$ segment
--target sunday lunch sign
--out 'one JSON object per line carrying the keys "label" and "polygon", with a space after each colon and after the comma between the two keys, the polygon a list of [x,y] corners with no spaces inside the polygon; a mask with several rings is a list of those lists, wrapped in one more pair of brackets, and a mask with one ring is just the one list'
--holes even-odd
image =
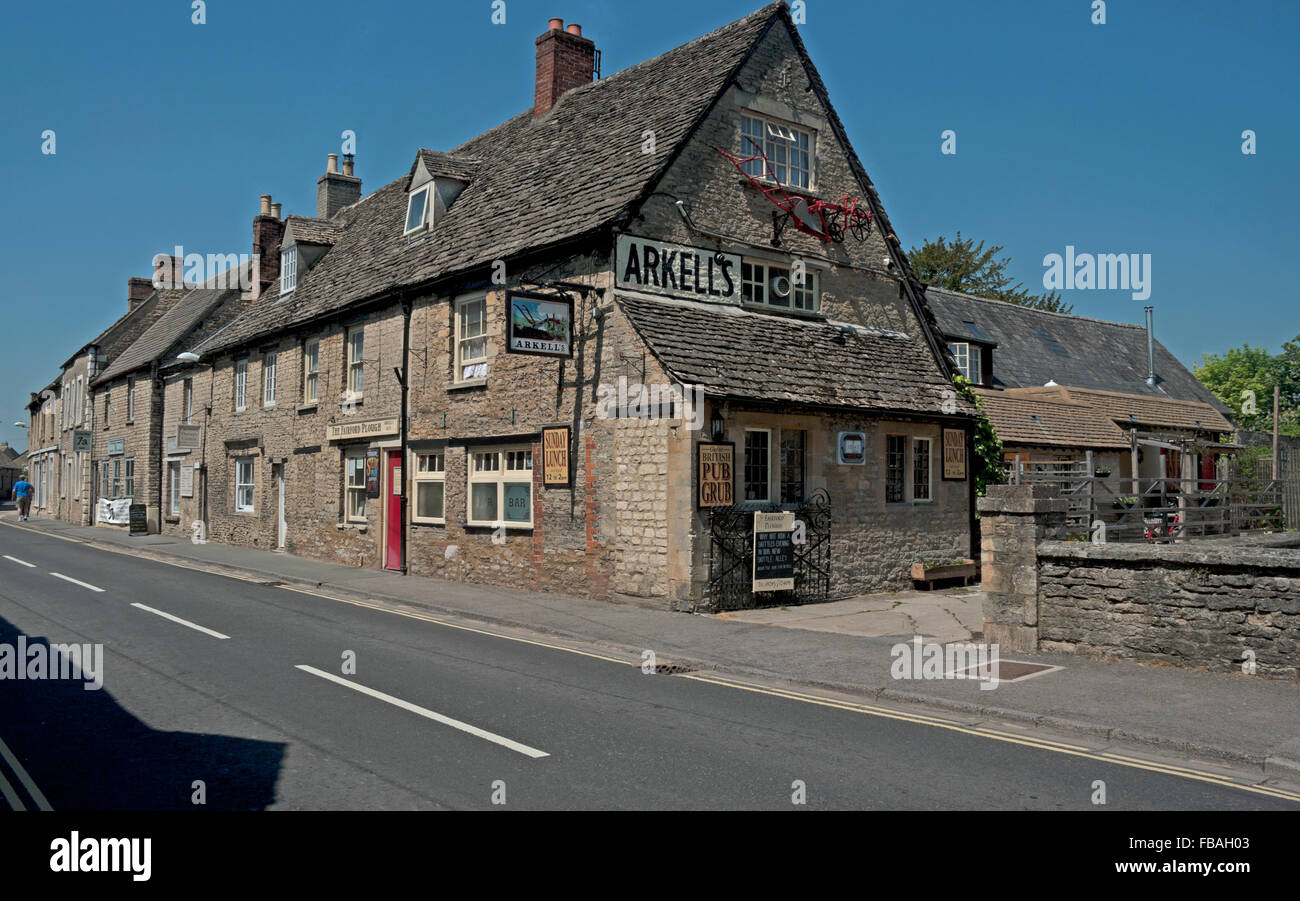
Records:
{"label": "sunday lunch sign", "polygon": [[715,299],[722,302],[739,303],[741,259],[738,255],[651,240],[628,235],[619,235],[616,248],[616,271],[618,287],[678,296],[692,295]]}

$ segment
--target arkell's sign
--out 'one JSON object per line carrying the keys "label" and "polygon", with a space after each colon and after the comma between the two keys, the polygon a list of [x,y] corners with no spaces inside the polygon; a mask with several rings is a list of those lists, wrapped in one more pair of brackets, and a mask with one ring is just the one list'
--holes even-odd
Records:
{"label": "arkell's sign", "polygon": [[572,330],[573,308],[572,300],[514,292],[508,294],[507,352],[548,356],[567,357],[572,356]]}
{"label": "arkell's sign", "polygon": [[739,304],[741,259],[738,255],[656,241],[628,235],[620,235],[616,246],[616,274],[618,287],[672,295],[693,295]]}

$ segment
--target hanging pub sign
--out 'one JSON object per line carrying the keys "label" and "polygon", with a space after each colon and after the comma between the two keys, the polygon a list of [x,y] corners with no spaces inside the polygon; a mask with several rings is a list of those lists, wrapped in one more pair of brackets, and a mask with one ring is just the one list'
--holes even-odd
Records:
{"label": "hanging pub sign", "polygon": [[966,432],[961,429],[952,429],[944,428],[943,433],[943,480],[952,480],[957,481],[966,479]]}
{"label": "hanging pub sign", "polygon": [[521,293],[508,293],[507,348],[510,353],[529,354],[560,357],[572,356],[572,333],[573,303],[571,299]]}
{"label": "hanging pub sign", "polygon": [[756,592],[794,590],[794,566],[793,533],[795,526],[795,514],[791,512],[769,513],[755,512],[754,524],[752,590]]}
{"label": "hanging pub sign", "polygon": [[378,498],[380,494],[380,470],[379,451],[375,449],[367,449],[365,463],[366,498]]}
{"label": "hanging pub sign", "polygon": [[698,472],[698,508],[703,509],[713,507],[732,506],[735,500],[734,485],[734,442],[701,442],[698,446],[697,468]]}
{"label": "hanging pub sign", "polygon": [[619,235],[616,247],[616,274],[618,287],[676,296],[689,295],[738,304],[740,300],[741,257],[708,249],[666,243],[627,235]]}
{"label": "hanging pub sign", "polygon": [[866,437],[864,432],[858,431],[846,431],[838,433],[838,463],[849,465],[861,465],[865,463],[866,453]]}
{"label": "hanging pub sign", "polygon": [[549,488],[567,488],[570,484],[570,426],[542,428],[543,486]]}

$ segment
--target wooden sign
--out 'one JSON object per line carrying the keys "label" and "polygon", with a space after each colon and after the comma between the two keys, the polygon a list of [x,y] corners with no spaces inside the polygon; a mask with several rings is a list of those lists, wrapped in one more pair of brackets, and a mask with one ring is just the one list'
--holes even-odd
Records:
{"label": "wooden sign", "polygon": [[179,466],[180,496],[189,498],[194,496],[194,466],[182,462]]}
{"label": "wooden sign", "polygon": [[770,513],[756,512],[754,522],[752,588],[754,592],[767,591],[794,590],[794,568],[793,531],[795,527],[795,516],[793,512]]}
{"label": "wooden sign", "polygon": [[399,428],[398,420],[395,416],[389,418],[356,422],[348,421],[327,425],[326,441],[332,441],[360,438],[368,438],[398,434]]}
{"label": "wooden sign", "polygon": [[698,508],[703,509],[712,507],[731,506],[735,503],[735,472],[734,461],[735,447],[733,442],[701,442],[698,446],[697,468],[698,476]]}
{"label": "wooden sign", "polygon": [[549,488],[566,488],[570,486],[571,477],[570,456],[570,426],[542,428],[543,486]]}
{"label": "wooden sign", "polygon": [[510,292],[507,296],[507,351],[513,353],[565,357],[572,356],[572,333],[573,303],[571,299],[549,297]]}
{"label": "wooden sign", "polygon": [[178,450],[192,450],[200,446],[201,434],[200,426],[194,425],[177,425],[176,446]]}
{"label": "wooden sign", "polygon": [[668,295],[715,298],[723,302],[740,303],[741,256],[707,249],[667,243],[621,234],[616,243],[616,272],[617,286]]}
{"label": "wooden sign", "polygon": [[966,451],[966,432],[961,429],[952,429],[944,428],[943,433],[943,480],[965,480],[967,476]]}

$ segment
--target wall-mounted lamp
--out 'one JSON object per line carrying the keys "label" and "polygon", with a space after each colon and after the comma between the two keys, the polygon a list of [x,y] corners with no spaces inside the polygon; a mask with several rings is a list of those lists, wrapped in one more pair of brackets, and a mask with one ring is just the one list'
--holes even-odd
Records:
{"label": "wall-mounted lamp", "polygon": [[192,352],[184,352],[179,354],[176,359],[183,362],[192,363],[196,363],[200,361],[200,355]]}
{"label": "wall-mounted lamp", "polygon": [[710,421],[711,430],[714,440],[722,440],[725,433],[725,418],[721,407],[714,407]]}

